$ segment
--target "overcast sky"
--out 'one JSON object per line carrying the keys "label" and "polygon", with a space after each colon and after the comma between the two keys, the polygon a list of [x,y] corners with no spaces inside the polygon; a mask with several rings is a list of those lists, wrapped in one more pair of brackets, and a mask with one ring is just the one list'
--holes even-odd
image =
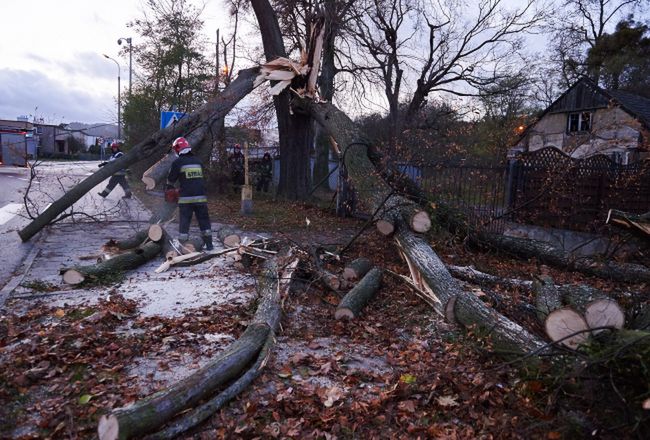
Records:
{"label": "overcast sky", "polygon": [[[133,37],[135,43],[137,36],[125,26],[130,21],[141,16],[142,6],[140,0],[2,0],[2,24],[0,31],[0,119],[14,120],[21,115],[43,117],[47,123],[76,122],[96,123],[117,122],[117,67],[114,62],[103,57],[103,52],[116,59],[121,64],[122,93],[126,93],[128,86],[128,57],[120,58],[117,40],[121,37]],[[227,20],[220,20],[220,0],[204,0],[206,7],[203,17],[206,23],[204,29],[212,42],[217,27],[223,27]]]}

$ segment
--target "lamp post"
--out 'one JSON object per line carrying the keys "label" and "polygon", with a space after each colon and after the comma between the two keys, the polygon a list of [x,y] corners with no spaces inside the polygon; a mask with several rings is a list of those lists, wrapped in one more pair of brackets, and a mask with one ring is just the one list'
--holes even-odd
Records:
{"label": "lamp post", "polygon": [[129,46],[129,99],[131,98],[132,86],[132,38],[130,37],[126,38],[122,37],[117,40],[118,45],[121,45],[123,41],[127,42]]}
{"label": "lamp post", "polygon": [[104,57],[115,62],[118,69],[118,104],[117,111],[118,109],[117,117],[118,133],[117,138],[120,139],[121,137],[121,86],[120,82],[121,70],[119,63],[111,57],[105,54],[103,54]]}

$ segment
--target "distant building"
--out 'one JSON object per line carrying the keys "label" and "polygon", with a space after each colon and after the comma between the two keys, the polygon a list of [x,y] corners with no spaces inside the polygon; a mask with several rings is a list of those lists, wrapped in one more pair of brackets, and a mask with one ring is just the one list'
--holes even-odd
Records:
{"label": "distant building", "polygon": [[530,152],[547,147],[554,147],[575,158],[585,158],[598,154],[608,155],[614,162],[625,164],[637,161],[646,157],[650,143],[650,99],[628,92],[617,90],[606,90],[584,77],[571,87],[543,112],[540,118],[526,129],[515,146],[510,152],[511,157],[520,152]]}
{"label": "distant building", "polygon": [[4,165],[25,166],[28,160],[37,158],[37,141],[33,124],[22,120],[13,121],[7,120],[0,120],[0,162]]}

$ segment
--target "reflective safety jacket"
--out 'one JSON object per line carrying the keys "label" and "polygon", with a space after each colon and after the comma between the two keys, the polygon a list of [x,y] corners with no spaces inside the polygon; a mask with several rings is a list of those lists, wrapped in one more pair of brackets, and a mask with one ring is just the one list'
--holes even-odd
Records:
{"label": "reflective safety jacket", "polygon": [[178,180],[180,184],[180,191],[179,204],[196,203],[206,203],[207,199],[204,185],[203,168],[200,160],[190,152],[182,155],[172,163],[167,179],[167,187],[173,187],[174,183]]}

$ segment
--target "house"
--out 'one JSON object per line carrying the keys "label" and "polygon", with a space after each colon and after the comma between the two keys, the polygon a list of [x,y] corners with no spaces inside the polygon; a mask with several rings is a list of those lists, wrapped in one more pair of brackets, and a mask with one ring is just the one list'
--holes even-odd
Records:
{"label": "house", "polygon": [[37,154],[37,138],[36,140],[33,124],[24,120],[0,120],[0,163],[4,165],[25,166],[28,159],[35,159]]}
{"label": "house", "polygon": [[545,110],[536,122],[525,129],[514,148],[508,153],[513,158],[517,153],[530,152],[547,147],[555,147],[574,158],[585,158],[598,154],[604,154],[617,163],[626,164],[647,158],[650,145],[650,100],[636,94],[619,90],[605,90],[586,77],[578,81]]}

